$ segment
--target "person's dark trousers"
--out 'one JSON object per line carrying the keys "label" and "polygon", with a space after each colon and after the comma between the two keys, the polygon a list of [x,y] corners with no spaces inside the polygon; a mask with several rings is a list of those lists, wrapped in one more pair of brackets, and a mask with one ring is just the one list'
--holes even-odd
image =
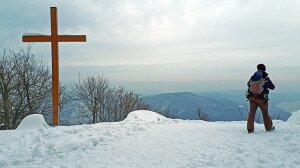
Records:
{"label": "person's dark trousers", "polygon": [[272,126],[272,120],[268,113],[268,102],[266,103],[262,100],[261,99],[257,99],[250,97],[249,101],[250,103],[250,111],[248,115],[247,126],[248,131],[254,131],[254,126],[255,116],[258,106],[261,110],[263,115],[264,124],[266,131],[271,130]]}

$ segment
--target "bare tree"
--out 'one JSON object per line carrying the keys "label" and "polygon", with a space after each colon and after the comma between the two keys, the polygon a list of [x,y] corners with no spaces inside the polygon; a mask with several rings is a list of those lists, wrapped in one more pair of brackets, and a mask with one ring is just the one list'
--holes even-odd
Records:
{"label": "bare tree", "polygon": [[199,106],[198,106],[196,110],[196,114],[199,118],[200,120],[209,121],[209,118],[207,114],[203,112],[202,108]]}
{"label": "bare tree", "polygon": [[161,107],[157,108],[157,109],[153,111],[157,112],[157,113],[162,115],[166,117],[171,119],[175,119],[178,118],[178,114],[177,111],[173,112],[175,111],[171,111],[169,107],[163,108],[159,108]]}
{"label": "bare tree", "polygon": [[[8,51],[3,49],[3,53],[0,62],[0,92],[1,96],[0,97],[1,102],[0,105],[1,105],[0,109],[1,115],[0,114],[1,124],[4,130],[5,129],[10,129],[12,126],[12,117],[11,115],[13,106],[11,101],[12,97],[11,97],[14,91],[16,86],[15,87],[16,76],[17,72],[15,71],[16,67],[16,65],[12,62],[10,57],[8,55]],[[21,101],[23,100],[22,96],[21,98],[20,97]]]}
{"label": "bare tree", "polygon": [[140,96],[132,91],[127,91],[122,85],[118,88],[111,87],[107,79],[100,75],[96,76],[88,76],[82,79],[79,76],[79,81],[74,85],[73,90],[73,99],[78,102],[78,117],[88,119],[88,123],[107,122],[114,121],[118,121],[122,120],[127,117],[128,113],[135,110],[145,109],[149,109],[149,106],[143,102]]}
{"label": "bare tree", "polygon": [[[118,93],[120,101],[120,106],[121,110],[120,119],[121,120],[125,119],[129,113],[135,110],[147,110],[149,109],[149,105],[143,102],[141,97],[137,94],[132,91],[127,91],[123,88],[125,87],[120,87]],[[124,90],[121,93],[123,94],[120,94],[120,90]]]}
{"label": "bare tree", "polygon": [[[92,123],[95,123],[103,120],[103,116],[104,112],[104,106],[106,97],[109,90],[108,85],[108,80],[103,77],[104,76],[88,76],[84,79],[79,78],[79,82],[74,85],[73,92],[74,100],[79,102],[78,105],[79,105],[78,110],[80,110],[80,112],[86,116],[91,116]],[[90,114],[85,114],[88,113]]]}
{"label": "bare tree", "polygon": [[19,80],[23,86],[24,94],[25,92],[26,102],[27,106],[28,104],[28,110],[32,113],[43,113],[47,111],[51,110],[51,106],[49,102],[47,102],[51,96],[51,82],[51,74],[49,69],[46,65],[41,62],[43,61],[36,60],[34,57],[31,53],[31,46],[27,46],[29,47],[25,50],[22,50],[18,53],[17,54],[16,58],[19,57],[19,67],[18,71],[19,76]]}
{"label": "bare tree", "polygon": [[22,49],[17,52],[10,50],[4,50],[0,62],[0,102],[1,115],[0,121],[5,125],[5,129],[9,129],[16,128],[20,121],[26,116],[30,114],[38,113],[42,113],[49,110],[50,106],[48,101],[47,101],[50,96],[51,98],[51,77],[49,68],[44,64],[40,61],[36,60],[31,53],[31,46],[29,45],[26,49]]}
{"label": "bare tree", "polygon": [[[70,115],[66,113],[70,113],[70,111],[66,111],[65,109],[67,109],[72,101],[71,98],[69,91],[66,86],[62,86],[60,83],[59,92],[60,97],[59,108],[59,125],[64,125],[69,124],[69,118],[67,118],[65,117]],[[44,117],[46,121],[50,126],[52,122],[52,97],[50,96],[44,100],[45,104],[44,108],[41,111],[41,113]]]}

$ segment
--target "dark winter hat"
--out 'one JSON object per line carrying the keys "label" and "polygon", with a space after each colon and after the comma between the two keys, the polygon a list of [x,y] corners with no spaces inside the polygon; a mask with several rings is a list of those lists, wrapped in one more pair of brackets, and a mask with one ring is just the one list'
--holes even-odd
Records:
{"label": "dark winter hat", "polygon": [[263,64],[258,64],[257,66],[257,70],[260,70],[264,72],[266,71],[266,66]]}

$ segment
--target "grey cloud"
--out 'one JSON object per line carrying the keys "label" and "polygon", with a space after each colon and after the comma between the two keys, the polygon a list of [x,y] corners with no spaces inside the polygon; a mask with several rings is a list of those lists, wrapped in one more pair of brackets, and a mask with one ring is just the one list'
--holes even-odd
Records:
{"label": "grey cloud", "polygon": [[[201,79],[207,72],[203,69],[212,69],[218,67],[223,76],[230,76],[240,69],[241,75],[248,75],[247,72],[251,72],[256,63],[263,62],[274,67],[274,71],[278,72],[281,67],[292,65],[298,67],[300,49],[298,44],[300,43],[300,24],[299,15],[300,1],[296,0],[283,1],[279,0],[200,0],[155,0],[151,1],[145,0],[130,0],[126,1],[114,0],[90,0],[86,1],[78,0],[55,0],[51,1],[31,0],[0,0],[0,44],[11,46],[21,46],[21,34],[29,32],[34,32],[46,34],[50,33],[50,19],[49,6],[58,6],[59,22],[59,31],[63,34],[86,34],[88,42],[83,44],[60,44],[61,66],[84,66],[95,65],[102,66],[101,71],[108,73],[116,79],[123,79],[122,72],[127,71],[129,75],[137,74],[126,66],[138,67],[141,74],[155,73],[153,80],[160,79],[173,73],[183,80],[185,76],[195,76],[195,80]],[[50,57],[50,49],[48,44],[35,44],[34,51],[38,56]],[[160,76],[160,71],[165,67],[180,67],[164,69],[166,76]],[[299,73],[286,68],[285,72],[300,75]],[[211,74],[211,78],[217,79],[218,73]],[[157,71],[151,71],[151,65],[155,67]],[[113,67],[114,64],[123,68]],[[238,67],[233,70],[229,67]],[[143,74],[137,78],[142,79]]]}

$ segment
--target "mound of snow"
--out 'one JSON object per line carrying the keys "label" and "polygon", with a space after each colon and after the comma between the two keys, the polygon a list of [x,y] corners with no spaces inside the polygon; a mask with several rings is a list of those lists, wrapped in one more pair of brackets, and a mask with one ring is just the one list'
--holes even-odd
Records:
{"label": "mound of snow", "polygon": [[287,123],[295,125],[300,125],[300,110],[293,112],[291,117],[289,117],[289,120],[288,118]]}
{"label": "mound of snow", "polygon": [[147,122],[151,122],[149,123],[158,122],[165,121],[169,120],[169,119],[155,112],[146,110],[137,110],[139,111],[134,111],[129,113],[126,119],[123,120],[126,122],[130,121]]}
{"label": "mound of snow", "polygon": [[25,117],[17,128],[17,130],[22,130],[39,129],[47,128],[51,127],[47,125],[43,116],[44,115],[38,114],[33,114]]}
{"label": "mound of snow", "polygon": [[[273,132],[266,132],[263,124],[255,124],[255,132],[252,134],[247,134],[245,121],[228,122],[211,122],[178,120],[168,119],[154,112],[148,111],[136,111],[130,113],[126,119],[128,122],[115,122],[101,123],[89,125],[83,125],[60,127],[56,127],[52,129],[43,129],[43,131],[18,131],[12,130],[0,131],[0,168],[5,168],[18,167],[23,168],[28,167],[32,168],[45,167],[57,168],[64,167],[70,168],[77,167],[91,168],[98,167],[115,167],[138,168],[142,167],[151,168],[165,168],[192,167],[196,168],[209,167],[239,167],[250,168],[254,167],[273,168],[279,168],[283,167],[294,168],[300,168],[299,152],[300,150],[300,132],[299,125],[294,125],[284,122],[276,122],[276,130]],[[35,128],[39,128],[43,127],[44,121],[41,115],[33,115],[24,119],[19,129],[28,129],[25,125]],[[294,123],[299,123],[300,115],[299,111],[290,118],[289,122]],[[43,123],[38,125],[31,125],[34,123]]]}

